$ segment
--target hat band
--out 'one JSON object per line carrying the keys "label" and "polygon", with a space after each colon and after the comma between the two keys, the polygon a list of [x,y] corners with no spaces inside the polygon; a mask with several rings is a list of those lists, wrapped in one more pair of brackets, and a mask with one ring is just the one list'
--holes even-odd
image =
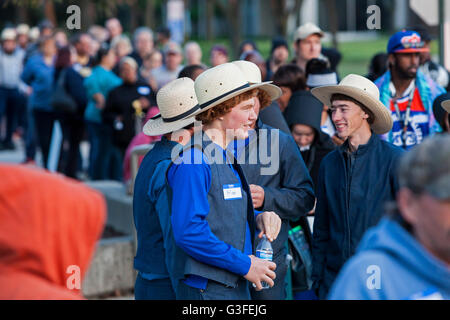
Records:
{"label": "hat band", "polygon": [[189,110],[181,114],[174,117],[168,118],[166,118],[162,117],[161,113],[160,113],[155,116],[150,119],[152,119],[154,120],[159,118],[160,117],[162,118],[164,122],[174,122],[185,118],[192,114],[199,109],[199,105],[198,104]]}
{"label": "hat band", "polygon": [[327,85],[336,85],[338,82],[336,73],[332,72],[334,73],[322,74],[310,74],[307,79],[307,86],[311,87],[315,87]]}
{"label": "hat band", "polygon": [[232,90],[217,97],[204,103],[200,104],[200,109],[203,109],[209,105],[235,92],[241,90],[245,88],[250,87],[250,85],[251,84],[247,83],[244,85],[239,87]]}

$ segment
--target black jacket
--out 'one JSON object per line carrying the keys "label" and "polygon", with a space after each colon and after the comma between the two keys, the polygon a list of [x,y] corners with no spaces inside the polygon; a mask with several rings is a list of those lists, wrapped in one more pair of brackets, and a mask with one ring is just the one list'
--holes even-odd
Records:
{"label": "black jacket", "polygon": [[343,264],[353,255],[357,246],[365,231],[376,224],[382,216],[385,203],[389,201],[394,201],[398,186],[396,170],[397,162],[403,151],[389,143],[381,140],[376,133],[372,135],[367,145],[361,145],[353,155],[353,159],[351,163],[352,173],[347,169],[349,162],[347,158],[348,140],[337,149],[331,152],[323,159],[319,173],[317,191],[317,204],[313,232],[313,275],[314,287],[318,292],[319,298],[324,299]]}
{"label": "black jacket", "polygon": [[[135,110],[132,105],[133,102],[141,97],[146,97],[149,101],[151,106],[156,104],[154,100],[154,95],[148,84],[139,81],[133,84],[124,83],[118,87],[114,88],[108,95],[104,109],[102,113],[103,121],[112,127],[117,116],[122,116],[123,130],[113,130],[113,141],[116,146],[123,150],[125,150],[135,135],[140,132],[135,132]],[[147,110],[143,110],[144,114]]]}

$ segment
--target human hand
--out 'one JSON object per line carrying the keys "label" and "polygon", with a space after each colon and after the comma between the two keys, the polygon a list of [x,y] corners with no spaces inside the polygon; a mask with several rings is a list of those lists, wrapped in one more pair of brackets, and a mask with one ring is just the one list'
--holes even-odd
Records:
{"label": "human hand", "polygon": [[264,189],[260,186],[252,184],[249,185],[250,189],[251,195],[254,208],[259,208],[263,206],[264,202],[265,194]]}
{"label": "human hand", "polygon": [[275,286],[273,281],[276,277],[274,270],[276,269],[276,265],[274,262],[261,259],[254,256],[250,254],[251,264],[250,268],[248,272],[244,277],[244,278],[253,283],[256,287],[255,286],[256,291],[262,290],[261,280],[265,282],[271,287]]}
{"label": "human hand", "polygon": [[280,231],[281,227],[281,220],[279,216],[274,212],[270,211],[265,212],[261,213],[256,217],[256,223],[259,230],[261,230],[258,236],[260,239],[265,234],[268,240],[271,242],[276,239]]}

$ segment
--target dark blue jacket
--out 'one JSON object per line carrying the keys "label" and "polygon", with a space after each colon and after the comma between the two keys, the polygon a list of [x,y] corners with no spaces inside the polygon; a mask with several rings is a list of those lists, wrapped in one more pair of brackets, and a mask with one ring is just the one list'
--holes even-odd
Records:
{"label": "dark blue jacket", "polygon": [[[265,197],[262,208],[256,208],[257,210],[268,211],[273,211],[278,214],[282,220],[282,224],[280,232],[277,238],[272,244],[275,257],[282,253],[286,254],[285,243],[287,240],[289,228],[289,221],[295,221],[304,216],[313,208],[315,200],[312,181],[296,143],[291,136],[279,130],[278,133],[278,146],[276,146],[276,141],[272,141],[274,128],[270,127],[258,119],[256,131],[256,135],[251,132],[249,138],[249,143],[245,147],[245,152],[240,151],[238,146],[238,160],[243,170],[249,184],[259,185],[264,189]],[[261,169],[276,165],[276,158],[279,158],[279,165],[276,171],[265,174]],[[272,163],[268,163],[259,157],[265,154],[271,155]],[[256,153],[258,156],[258,160],[255,164],[252,160]],[[271,150],[276,151],[279,157],[275,157]],[[267,152],[263,145],[267,140]]]}
{"label": "dark blue jacket", "polygon": [[395,196],[398,189],[398,181],[396,171],[396,164],[403,151],[389,143],[381,140],[378,135],[373,134],[366,145],[360,145],[355,153],[351,166],[351,173],[347,168],[347,160],[348,140],[341,146],[327,155],[322,162],[319,172],[317,191],[317,204],[313,232],[313,274],[314,288],[318,290],[319,298],[325,298],[330,287],[342,266],[354,254],[358,244],[366,230],[378,223],[383,213],[384,206],[386,202],[395,200]]}
{"label": "dark blue jacket", "polygon": [[134,261],[134,268],[141,272],[153,275],[156,278],[170,277],[174,291],[180,278],[184,276],[184,266],[183,259],[179,259],[175,262],[175,257],[183,254],[181,250],[175,245],[170,218],[170,204],[168,198],[166,179],[166,173],[167,169],[171,163],[171,156],[172,148],[178,144],[176,142],[170,141],[163,137],[161,141],[157,142],[144,158],[141,164],[135,181],[133,201],[133,209],[134,221],[137,233],[137,252]]}

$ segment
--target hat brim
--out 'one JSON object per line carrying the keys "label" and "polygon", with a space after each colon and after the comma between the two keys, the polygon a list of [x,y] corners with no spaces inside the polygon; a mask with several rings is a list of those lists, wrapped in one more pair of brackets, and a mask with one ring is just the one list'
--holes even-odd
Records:
{"label": "hat brim", "polygon": [[429,48],[410,48],[406,49],[402,49],[394,51],[393,53],[415,53],[428,52],[430,51]]}
{"label": "hat brim", "polygon": [[195,119],[195,116],[201,112],[201,108],[183,119],[178,120],[169,122],[165,121],[164,120],[159,113],[152,118],[147,121],[143,128],[143,133],[149,136],[156,136],[174,132],[181,129],[194,123]]}
{"label": "hat brim", "polygon": [[392,129],[393,122],[389,111],[381,102],[362,90],[351,86],[339,85],[335,85],[331,86],[324,86],[315,88],[311,90],[311,93],[324,104],[331,107],[331,98],[333,94],[342,94],[351,97],[359,102],[371,111],[374,115],[374,121],[371,125],[372,130],[377,134],[384,134],[388,132]]}
{"label": "hat brim", "polygon": [[444,110],[449,113],[450,113],[450,100],[446,100],[442,102],[441,105]]}
{"label": "hat brim", "polygon": [[225,101],[241,94],[248,91],[255,89],[260,89],[266,91],[269,95],[271,100],[273,101],[277,99],[281,96],[282,92],[280,88],[272,84],[271,85],[272,81],[266,81],[268,82],[256,83],[250,83],[250,85],[240,90],[234,91],[231,93],[222,97],[221,99],[215,100],[211,104],[207,104],[204,106],[202,106],[199,113],[204,112],[220,104]]}

